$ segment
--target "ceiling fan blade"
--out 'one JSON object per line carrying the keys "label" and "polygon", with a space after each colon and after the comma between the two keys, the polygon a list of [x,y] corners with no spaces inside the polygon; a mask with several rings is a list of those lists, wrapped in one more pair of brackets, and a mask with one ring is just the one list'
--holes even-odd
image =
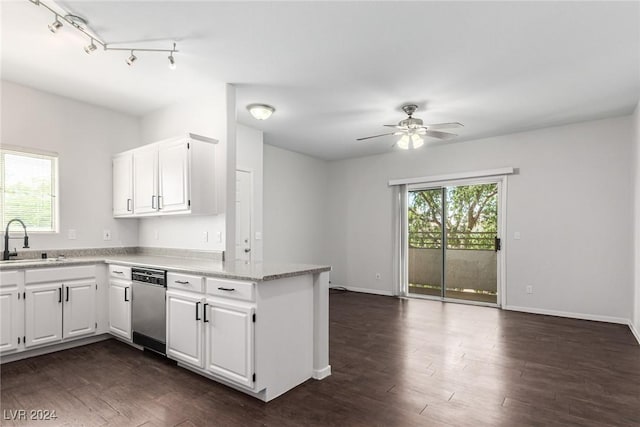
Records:
{"label": "ceiling fan blade", "polygon": [[360,141],[375,138],[384,136],[393,135],[396,133],[394,132],[395,133],[390,133],[382,134],[366,137],[360,138],[355,139],[358,141]]}
{"label": "ceiling fan blade", "polygon": [[457,134],[449,133],[448,132],[434,131],[427,130],[424,135],[427,136],[439,139],[449,139],[458,136]]}
{"label": "ceiling fan blade", "polygon": [[384,125],[382,126],[395,128],[399,129],[403,129],[406,130],[407,128],[406,126],[394,125]]}
{"label": "ceiling fan blade", "polygon": [[429,124],[422,126],[429,129],[430,130],[443,129],[464,127],[464,125],[458,122],[450,122],[452,123],[447,123]]}

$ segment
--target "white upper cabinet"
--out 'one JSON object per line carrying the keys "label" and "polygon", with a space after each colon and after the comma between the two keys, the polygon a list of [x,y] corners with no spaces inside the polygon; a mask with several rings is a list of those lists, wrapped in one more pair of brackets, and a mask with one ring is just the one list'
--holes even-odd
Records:
{"label": "white upper cabinet", "polygon": [[127,152],[113,158],[113,217],[129,216],[133,214],[133,156],[131,152]]}
{"label": "white upper cabinet", "polygon": [[189,210],[189,199],[190,195],[189,188],[189,155],[190,145],[187,141],[179,140],[178,141],[162,144],[158,148],[159,182],[159,193],[158,209],[163,212],[172,212]]}
{"label": "white upper cabinet", "polygon": [[134,214],[138,214],[153,213],[157,212],[158,200],[158,154],[157,145],[150,145],[133,151],[133,179],[134,201]]}
{"label": "white upper cabinet", "polygon": [[[210,215],[219,213],[217,208],[215,150],[216,140],[192,134],[185,136],[148,145],[115,156],[113,165],[114,181],[114,216],[144,216],[170,214],[206,214]],[[127,172],[119,157],[130,155],[132,159],[131,185],[132,213],[126,210],[129,206],[128,202],[122,202],[127,184]]]}

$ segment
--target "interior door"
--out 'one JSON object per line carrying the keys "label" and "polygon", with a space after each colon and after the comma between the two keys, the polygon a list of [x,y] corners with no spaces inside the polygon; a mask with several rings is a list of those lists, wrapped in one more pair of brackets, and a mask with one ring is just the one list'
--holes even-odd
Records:
{"label": "interior door", "polygon": [[252,215],[252,173],[247,171],[237,170],[236,173],[236,259],[243,261],[250,262],[252,257],[251,221]]}

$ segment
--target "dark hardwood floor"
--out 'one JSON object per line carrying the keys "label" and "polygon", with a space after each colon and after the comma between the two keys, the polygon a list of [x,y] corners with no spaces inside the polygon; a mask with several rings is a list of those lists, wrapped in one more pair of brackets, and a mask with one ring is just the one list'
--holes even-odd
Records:
{"label": "dark hardwood floor", "polygon": [[3,419],[1,425],[162,426],[299,426],[303,425],[368,426],[563,426],[640,426],[640,349],[627,326],[510,312],[491,308],[417,300],[407,300],[345,292],[330,295],[330,360],[334,375],[322,381],[311,380],[271,402],[266,404],[113,340],[1,365],[1,408],[6,419],[9,410],[26,409],[56,410],[56,421],[16,422]]}

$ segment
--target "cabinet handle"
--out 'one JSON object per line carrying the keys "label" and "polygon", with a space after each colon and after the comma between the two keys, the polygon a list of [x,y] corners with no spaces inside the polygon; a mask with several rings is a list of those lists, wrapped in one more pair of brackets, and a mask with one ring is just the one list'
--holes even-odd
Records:
{"label": "cabinet handle", "polygon": [[152,195],[152,199],[151,204],[152,209],[156,209],[155,204],[155,200],[156,196],[154,195]]}
{"label": "cabinet handle", "polygon": [[60,287],[59,289],[58,287],[59,295],[59,301],[57,302],[61,303],[62,301],[62,287]]}
{"label": "cabinet handle", "polygon": [[162,203],[161,205],[162,197],[163,196],[158,195],[158,210],[161,210],[162,208]]}
{"label": "cabinet handle", "polygon": [[191,283],[188,281],[184,281],[176,280],[175,283],[181,284],[185,284],[184,285]]}
{"label": "cabinet handle", "polygon": [[66,302],[69,302],[69,286],[66,286]]}
{"label": "cabinet handle", "polygon": [[114,269],[113,273],[118,274],[123,274],[123,272],[121,271],[115,271]]}
{"label": "cabinet handle", "polygon": [[210,322],[209,321],[207,318],[207,308],[209,304],[207,303],[206,302],[203,306],[203,321],[206,323]]}
{"label": "cabinet handle", "polygon": [[127,211],[130,212],[132,211],[131,207],[131,203],[132,199],[128,198],[127,201]]}
{"label": "cabinet handle", "polygon": [[225,291],[235,291],[235,288],[228,288],[222,287],[218,287],[218,290]]}
{"label": "cabinet handle", "polygon": [[194,320],[201,320],[201,318],[199,316],[199,306],[201,303],[202,302],[198,301],[195,306],[196,312],[196,319]]}
{"label": "cabinet handle", "polygon": [[124,301],[127,302],[130,300],[127,297],[127,292],[128,288],[126,286],[124,289]]}

